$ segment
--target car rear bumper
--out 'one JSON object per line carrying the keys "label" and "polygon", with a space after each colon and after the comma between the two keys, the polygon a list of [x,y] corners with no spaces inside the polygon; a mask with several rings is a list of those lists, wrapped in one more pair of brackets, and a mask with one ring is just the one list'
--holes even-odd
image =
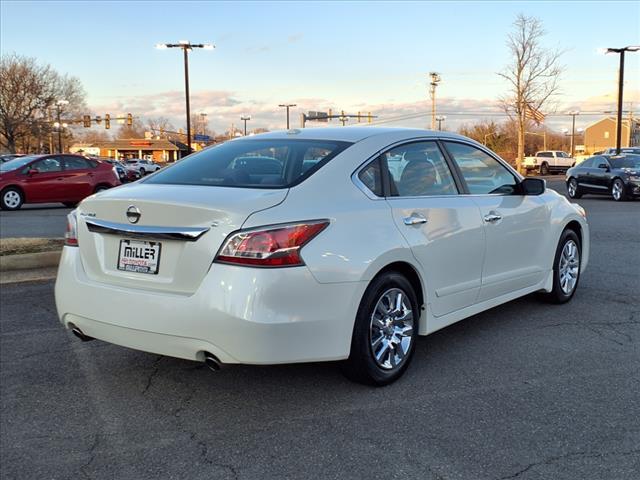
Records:
{"label": "car rear bumper", "polygon": [[78,249],[74,247],[65,247],[61,258],[55,290],[56,304],[60,320],[67,328],[78,327],[85,335],[129,348],[202,362],[205,351],[215,355],[224,363],[269,364],[336,360],[348,358],[354,319],[367,282],[323,284],[317,282],[306,267],[275,269],[260,269],[218,264],[213,264],[198,290],[191,296],[130,289],[91,281],[84,272]]}

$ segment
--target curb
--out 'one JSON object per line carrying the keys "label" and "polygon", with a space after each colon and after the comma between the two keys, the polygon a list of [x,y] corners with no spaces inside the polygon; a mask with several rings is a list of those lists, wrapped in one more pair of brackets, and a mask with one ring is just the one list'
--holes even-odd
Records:
{"label": "curb", "polygon": [[48,252],[44,252],[12,255],[0,256],[0,270],[4,272],[8,271],[25,270],[30,270],[44,268],[57,267],[61,256],[62,251],[50,251]]}

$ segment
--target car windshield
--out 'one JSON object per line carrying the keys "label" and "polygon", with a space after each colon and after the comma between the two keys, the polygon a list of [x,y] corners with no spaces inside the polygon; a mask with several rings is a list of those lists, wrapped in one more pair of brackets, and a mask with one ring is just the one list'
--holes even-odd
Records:
{"label": "car windshield", "polygon": [[175,184],[217,186],[247,188],[288,188],[303,181],[350,145],[346,142],[315,140],[289,139],[252,139],[230,141],[218,146],[209,148],[190,156],[150,177],[145,183],[160,184]]}
{"label": "car windshield", "polygon": [[626,155],[628,156],[617,158],[610,158],[609,161],[613,169],[614,168],[625,168],[640,169],[640,155]]}
{"label": "car windshield", "polygon": [[29,156],[19,157],[0,164],[0,172],[6,172],[15,170],[19,169],[27,164],[32,161],[40,157],[41,156]]}

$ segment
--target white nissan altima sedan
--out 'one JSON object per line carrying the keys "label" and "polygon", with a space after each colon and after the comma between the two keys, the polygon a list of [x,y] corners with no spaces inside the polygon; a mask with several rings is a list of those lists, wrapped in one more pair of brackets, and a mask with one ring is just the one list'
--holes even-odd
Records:
{"label": "white nissan altima sedan", "polygon": [[352,127],[291,130],[234,140],[193,155],[138,182],[92,195],[69,215],[66,239],[55,289],[59,320],[83,340],[95,338],[134,349],[203,362],[215,370],[222,364],[269,364],[342,360],[345,374],[357,381],[381,386],[402,376],[411,359],[418,335],[427,335],[457,321],[532,292],[542,292],[555,304],[571,300],[589,257],[589,229],[584,210],[545,186],[544,180],[520,177],[507,163],[475,141],[451,133],[406,129]]}

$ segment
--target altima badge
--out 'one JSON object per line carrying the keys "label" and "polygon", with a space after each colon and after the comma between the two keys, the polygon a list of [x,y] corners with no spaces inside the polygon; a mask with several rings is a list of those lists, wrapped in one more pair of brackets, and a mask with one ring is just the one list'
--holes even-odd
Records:
{"label": "altima badge", "polygon": [[132,205],[130,206],[129,206],[126,212],[127,220],[128,218],[129,222],[134,224],[138,222],[141,216],[141,212],[140,211],[136,206]]}

